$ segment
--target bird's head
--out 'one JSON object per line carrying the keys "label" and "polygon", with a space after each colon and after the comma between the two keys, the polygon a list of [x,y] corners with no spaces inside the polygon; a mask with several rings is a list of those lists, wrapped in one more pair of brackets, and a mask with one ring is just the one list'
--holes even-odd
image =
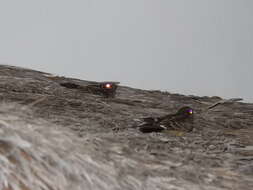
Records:
{"label": "bird's head", "polygon": [[177,113],[177,115],[183,115],[187,117],[189,116],[189,117],[193,116],[193,112],[194,113],[192,108],[188,106],[183,106],[185,107],[180,108]]}

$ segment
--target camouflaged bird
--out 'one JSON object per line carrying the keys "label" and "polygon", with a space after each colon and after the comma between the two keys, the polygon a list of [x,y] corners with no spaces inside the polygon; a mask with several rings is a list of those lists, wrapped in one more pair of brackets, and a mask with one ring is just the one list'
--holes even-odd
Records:
{"label": "camouflaged bird", "polygon": [[144,123],[140,125],[139,126],[139,130],[144,133],[159,132],[161,132],[165,130],[171,130],[188,132],[192,131],[193,127],[194,127],[193,122],[194,118],[193,109],[187,106],[181,108],[176,112],[178,113],[166,115],[162,117],[156,117],[158,118],[151,117],[143,118]]}

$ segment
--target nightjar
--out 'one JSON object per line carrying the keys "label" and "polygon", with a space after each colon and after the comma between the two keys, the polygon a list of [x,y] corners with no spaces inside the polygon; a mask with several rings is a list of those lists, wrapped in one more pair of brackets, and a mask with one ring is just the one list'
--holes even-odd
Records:
{"label": "nightjar", "polygon": [[156,117],[158,118],[151,117],[143,118],[144,123],[143,123],[139,126],[139,130],[144,133],[159,132],[161,132],[165,130],[172,130],[189,132],[193,130],[194,124],[194,118],[193,109],[188,106],[184,106],[177,111],[178,112],[174,114],[170,114],[160,117]]}

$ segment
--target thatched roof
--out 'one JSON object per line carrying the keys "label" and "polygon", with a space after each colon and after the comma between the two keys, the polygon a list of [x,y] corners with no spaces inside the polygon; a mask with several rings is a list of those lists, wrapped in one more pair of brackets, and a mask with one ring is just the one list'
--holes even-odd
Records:
{"label": "thatched roof", "polygon": [[[71,82],[85,86],[89,81],[67,78],[22,68],[0,65],[0,189],[7,190],[53,190],[86,189],[97,190],[108,189],[117,190],[122,189],[137,190],[172,189],[182,190],[187,189],[211,189],[253,189],[253,104],[227,101],[218,97],[207,97],[187,96],[166,92],[141,90],[122,86],[118,87],[116,98],[106,98],[77,89],[68,89],[59,84],[63,82]],[[147,116],[158,116],[172,112],[185,105],[193,107],[196,113],[195,118],[195,129],[190,133],[179,134],[171,132],[143,134],[135,127],[139,118]]]}

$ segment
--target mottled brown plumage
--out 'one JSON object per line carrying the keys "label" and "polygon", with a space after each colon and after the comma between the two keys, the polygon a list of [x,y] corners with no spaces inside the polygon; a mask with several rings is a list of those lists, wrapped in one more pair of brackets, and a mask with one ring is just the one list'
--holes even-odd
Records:
{"label": "mottled brown plumage", "polygon": [[144,133],[156,132],[160,132],[166,130],[173,130],[184,131],[188,132],[192,131],[193,127],[194,127],[193,123],[194,119],[193,109],[187,106],[180,108],[177,113],[173,114],[169,114],[161,117],[155,118],[151,117],[143,118],[144,122],[144,123],[139,126],[140,127],[139,130]]}

